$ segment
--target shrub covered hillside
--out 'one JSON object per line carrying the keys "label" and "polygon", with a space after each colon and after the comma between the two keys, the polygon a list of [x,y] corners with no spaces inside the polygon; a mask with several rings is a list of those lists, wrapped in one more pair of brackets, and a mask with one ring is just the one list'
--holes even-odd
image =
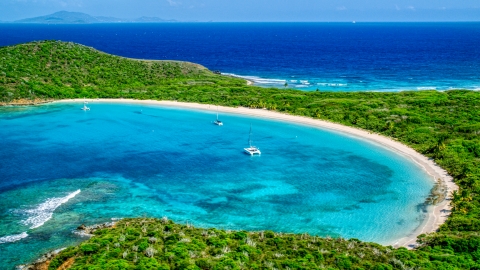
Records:
{"label": "shrub covered hillside", "polygon": [[88,47],[72,43],[47,41],[43,42],[36,42],[0,48],[0,101],[6,102],[20,98],[71,98],[80,96],[85,97],[119,97],[124,94],[130,95],[134,92],[140,95],[153,86],[176,86],[203,85],[216,86],[225,83],[243,85],[246,81],[214,74],[200,65],[186,62],[172,61],[152,61],[136,60],[109,55]]}
{"label": "shrub covered hillside", "polygon": [[[447,258],[452,255],[441,250],[411,251],[404,248],[394,249],[371,243],[361,242],[355,239],[346,240],[341,238],[321,238],[304,234],[285,234],[269,231],[253,232],[195,228],[190,225],[182,225],[176,224],[166,218],[158,219],[123,219],[112,229],[97,230],[94,237],[78,246],[69,248],[60,253],[49,265],[49,269],[57,269],[61,266],[69,265],[71,269],[215,269],[377,269],[454,269]],[[459,269],[465,269],[471,266],[465,258],[456,258],[456,264]]]}
{"label": "shrub covered hillside", "polygon": [[[404,252],[405,257],[398,255],[396,259],[409,261],[411,266],[422,266],[424,259],[436,264],[436,269],[480,269],[480,92],[456,90],[442,92],[432,91],[410,91],[394,93],[366,92],[306,92],[294,90],[247,86],[243,80],[217,75],[197,65],[182,62],[142,61],[108,55],[87,47],[70,43],[47,41],[0,48],[0,103],[23,99],[97,98],[97,97],[172,100],[266,109],[331,121],[376,132],[396,139],[432,158],[453,176],[460,189],[452,195],[453,210],[451,216],[438,232],[420,237],[421,246],[417,252]],[[363,258],[346,251],[345,256],[353,256],[362,262]],[[327,251],[340,254],[336,248]],[[370,269],[366,264],[363,269]]]}

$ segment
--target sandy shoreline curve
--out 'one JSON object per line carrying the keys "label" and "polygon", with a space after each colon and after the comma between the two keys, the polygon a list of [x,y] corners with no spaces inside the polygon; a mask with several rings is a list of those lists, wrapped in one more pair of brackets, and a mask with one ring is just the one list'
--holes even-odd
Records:
{"label": "sandy shoreline curve", "polygon": [[[296,116],[275,111],[271,111],[264,109],[252,109],[244,107],[229,107],[205,104],[168,101],[146,100],[122,99],[86,99],[91,103],[114,103],[133,104],[154,105],[216,112],[236,114],[280,121],[304,125],[337,132],[375,143],[381,146],[411,159],[426,171],[431,176],[433,181],[445,186],[447,194],[446,199],[435,205],[428,207],[428,211],[422,224],[415,230],[405,237],[398,239],[386,244],[395,247],[402,247],[413,248],[417,246],[416,242],[417,236],[421,234],[434,232],[446,221],[451,211],[450,201],[452,191],[458,190],[458,186],[454,182],[452,177],[442,168],[431,159],[417,152],[410,147],[391,138],[364,130],[326,121],[300,116]],[[55,101],[52,103],[70,103],[74,102],[83,103],[85,99],[67,99]]]}

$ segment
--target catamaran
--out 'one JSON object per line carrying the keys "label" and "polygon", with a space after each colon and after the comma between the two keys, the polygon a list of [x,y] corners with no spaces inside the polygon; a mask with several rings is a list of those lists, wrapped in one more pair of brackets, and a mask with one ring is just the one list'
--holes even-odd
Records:
{"label": "catamaran", "polygon": [[218,125],[219,126],[223,126],[223,122],[218,119],[218,106],[217,108],[216,121],[215,119],[214,124]]}
{"label": "catamaran", "polygon": [[89,104],[88,103],[84,98],[84,104],[82,108],[81,109],[85,111],[89,111],[91,109],[85,105]]}
{"label": "catamaran", "polygon": [[250,125],[249,142],[249,146],[248,148],[244,148],[245,153],[252,155],[250,156],[257,155],[261,155],[261,151],[256,146],[252,146],[252,142],[251,138],[252,132],[252,128]]}

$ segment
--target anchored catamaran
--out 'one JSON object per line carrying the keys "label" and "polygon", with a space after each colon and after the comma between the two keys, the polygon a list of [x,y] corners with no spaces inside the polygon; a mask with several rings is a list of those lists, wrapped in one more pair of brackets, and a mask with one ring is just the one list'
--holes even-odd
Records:
{"label": "anchored catamaran", "polygon": [[255,146],[252,146],[252,142],[251,138],[252,132],[252,127],[250,127],[249,140],[249,146],[248,148],[244,148],[245,153],[252,155],[250,156],[257,155],[261,155],[261,151]]}
{"label": "anchored catamaran", "polygon": [[85,111],[89,111],[91,109],[85,105],[89,103],[84,99],[84,105],[81,109]]}

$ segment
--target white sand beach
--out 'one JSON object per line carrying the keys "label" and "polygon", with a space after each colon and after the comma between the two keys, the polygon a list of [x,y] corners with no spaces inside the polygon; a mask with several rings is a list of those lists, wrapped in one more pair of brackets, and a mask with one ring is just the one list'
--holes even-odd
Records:
{"label": "white sand beach", "polygon": [[[409,147],[393,139],[377,134],[368,131],[320,120],[304,117],[291,115],[263,109],[253,109],[241,107],[236,108],[202,104],[170,101],[140,100],[124,99],[96,99],[92,100],[88,100],[91,104],[98,103],[121,103],[155,105],[201,110],[224,113],[229,113],[282,121],[305,125],[334,131],[370,141],[400,154],[411,159],[424,169],[432,176],[432,181],[439,182],[446,186],[448,197],[444,200],[436,205],[428,207],[429,212],[425,218],[424,222],[414,231],[410,234],[389,244],[395,247],[402,247],[413,248],[416,244],[416,239],[418,235],[436,231],[440,225],[444,223],[450,214],[450,196],[453,190],[458,190],[458,186],[453,182],[453,178],[443,169],[432,160],[421,154]],[[83,103],[84,99],[77,99],[73,100],[67,100],[55,101],[55,103],[70,102],[74,102]]]}

